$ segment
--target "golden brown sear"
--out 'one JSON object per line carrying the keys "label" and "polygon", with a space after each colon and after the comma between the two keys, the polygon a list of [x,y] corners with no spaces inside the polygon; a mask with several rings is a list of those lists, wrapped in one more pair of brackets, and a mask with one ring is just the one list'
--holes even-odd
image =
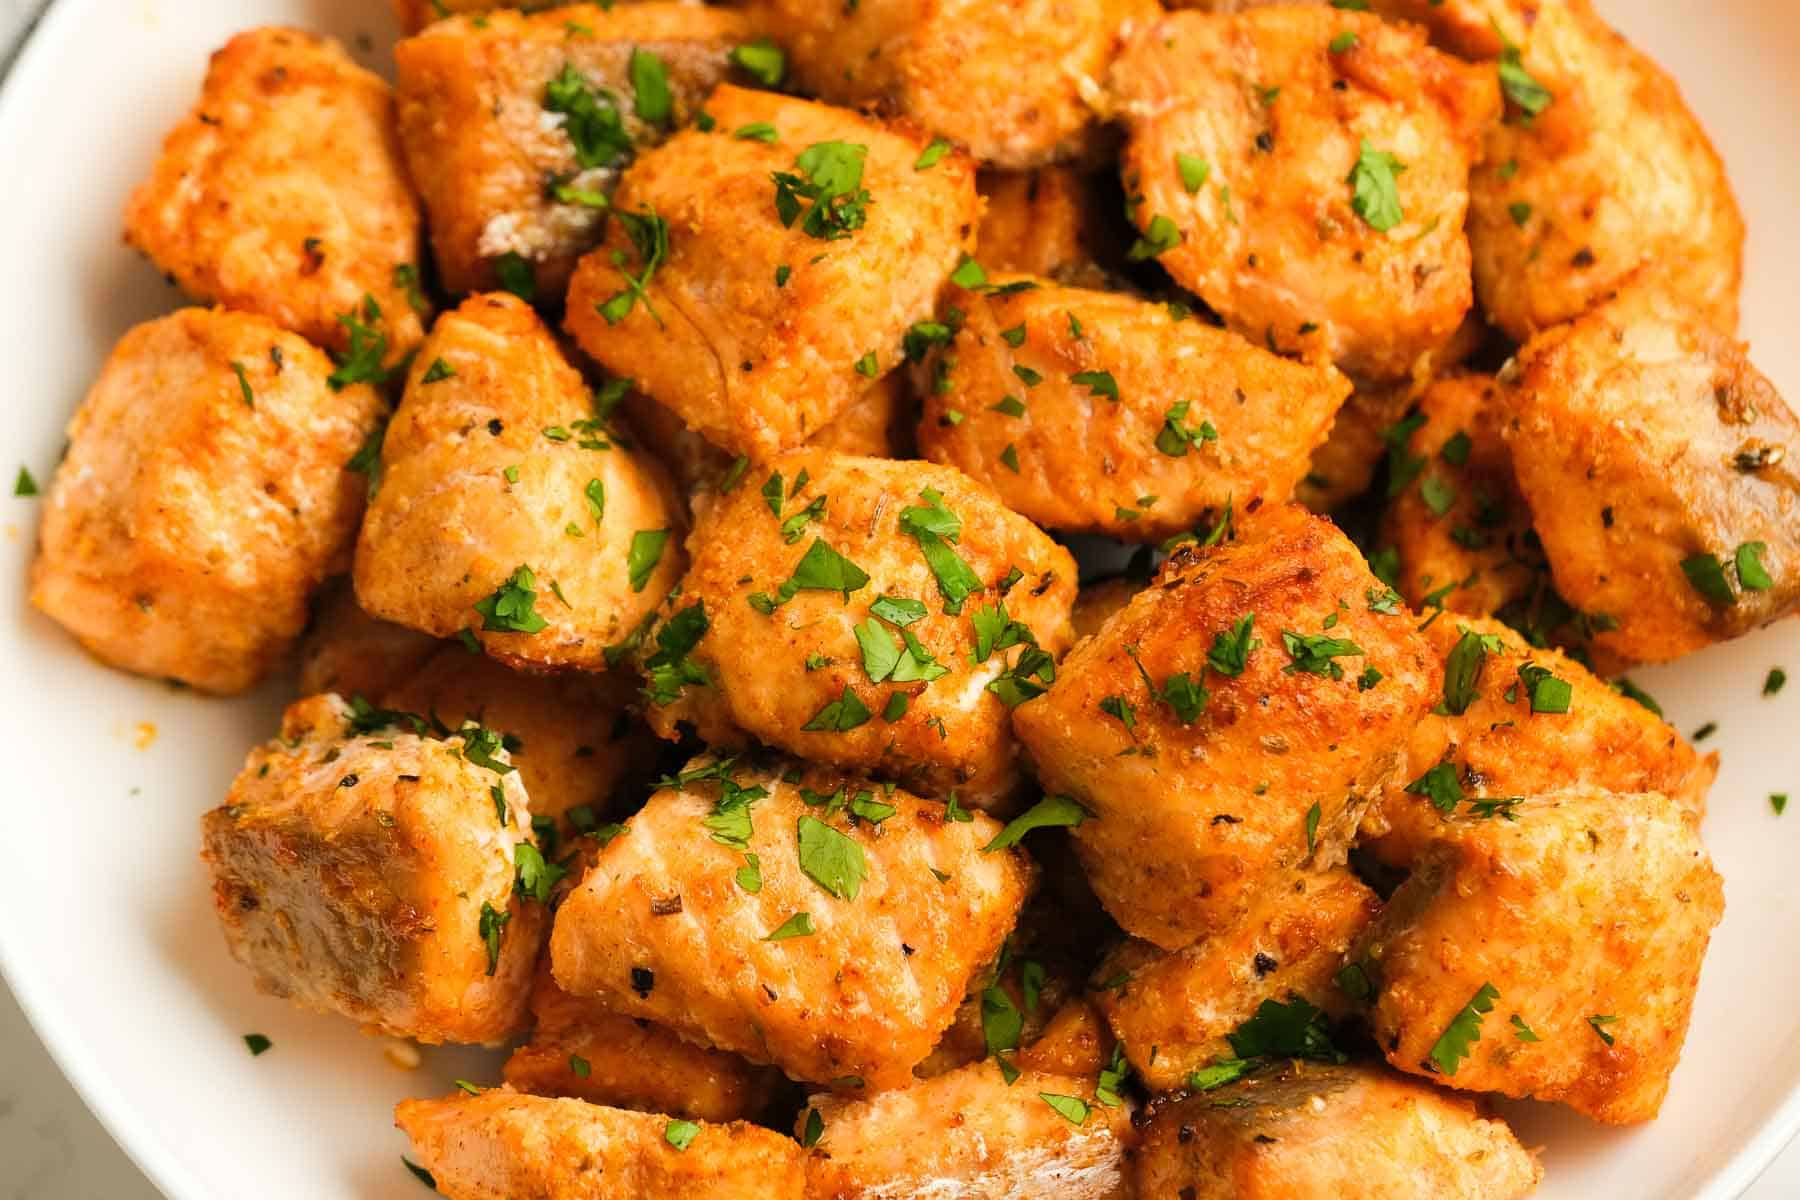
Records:
{"label": "golden brown sear", "polygon": [[1403,778],[1387,789],[1363,817],[1362,840],[1382,861],[1409,867],[1454,814],[1486,811],[1503,816],[1521,798],[1581,784],[1621,793],[1658,792],[1699,820],[1718,766],[1718,754],[1701,755],[1646,702],[1643,692],[1625,693],[1557,650],[1533,646],[1509,626],[1481,617],[1445,615],[1424,632],[1446,663],[1446,689],[1439,707],[1419,720],[1409,735]]}
{"label": "golden brown sear", "polygon": [[472,1096],[459,1092],[438,1100],[405,1100],[395,1108],[396,1125],[410,1137],[421,1166],[432,1176],[439,1191],[452,1200],[642,1200],[646,1197],[680,1197],[684,1200],[807,1200],[800,1149],[781,1134],[739,1121],[723,1124],[695,1122],[591,1104],[579,1099],[526,1096],[504,1087]]}
{"label": "golden brown sear", "polygon": [[332,387],[332,365],[323,353],[262,317],[216,310],[185,309],[132,329],[116,344],[68,429],[68,450],[47,493],[30,583],[32,603],[110,665],[220,693],[241,692],[276,667],[305,626],[311,592],[344,565],[363,507],[367,480],[347,467],[382,417],[383,402],[366,384]]}
{"label": "golden brown sear", "polygon": [[1493,72],[1465,65],[1430,48],[1418,28],[1388,24],[1367,13],[1301,6],[1259,8],[1236,15],[1175,13],[1139,27],[1112,72],[1112,89],[1129,134],[1121,165],[1134,220],[1143,234],[1132,254],[1153,258],[1246,338],[1270,347],[1329,359],[1353,375],[1376,381],[1398,378],[1452,337],[1471,307],[1470,250],[1463,232],[1470,166],[1480,158],[1482,132],[1499,107]]}
{"label": "golden brown sear", "polygon": [[1336,1018],[1349,1008],[1335,978],[1347,955],[1380,907],[1376,895],[1345,869],[1302,876],[1289,886],[1275,889],[1236,923],[1173,954],[1142,941],[1130,940],[1108,955],[1094,973],[1095,1001],[1139,1076],[1153,1092],[1180,1088],[1194,1071],[1222,1060],[1238,1057],[1227,1037],[1255,1015],[1264,1001],[1288,1002],[1297,997]]}
{"label": "golden brown sear", "polygon": [[1010,1078],[993,1062],[981,1062],[923,1081],[864,1097],[841,1093],[816,1095],[795,1122],[796,1137],[818,1131],[805,1160],[809,1196],[818,1200],[887,1200],[899,1197],[1055,1197],[1059,1200],[1123,1200],[1130,1195],[1125,1175],[1125,1148],[1131,1138],[1128,1106],[1114,1094],[1107,1103],[1097,1095],[1094,1080],[1025,1069]]}
{"label": "golden brown sear", "polygon": [[1369,1020],[1392,1065],[1450,1087],[1561,1102],[1605,1124],[1630,1124],[1655,1117],[1682,1049],[1706,944],[1725,907],[1721,883],[1699,838],[1697,816],[1656,793],[1624,794],[1586,787],[1527,798],[1490,815],[1477,810],[1448,817],[1366,939],[1367,976],[1377,993]]}
{"label": "golden brown sear", "polygon": [[1642,272],[1726,333],[1736,330],[1744,225],[1721,161],[1671,78],[1606,24],[1586,0],[1554,0],[1530,5],[1534,17],[1512,33],[1518,54],[1501,65],[1508,99],[1506,119],[1487,134],[1486,160],[1471,176],[1468,224],[1477,292],[1490,320],[1517,341],[1583,314]]}
{"label": "golden brown sear", "polygon": [[873,105],[965,146],[984,164],[1021,170],[1088,154],[1099,147],[1097,120],[1102,81],[1124,33],[1158,13],[1156,0],[905,0],[846,5],[805,0],[751,0],[745,8],[753,23],[772,34],[787,52],[793,83],[824,100],[851,107]]}
{"label": "golden brown sear", "polygon": [[1350,390],[1349,381],[1328,366],[1312,367],[1284,359],[1228,331],[1172,315],[1166,306],[1124,295],[1064,287],[1032,277],[996,276],[978,290],[951,289],[946,303],[964,316],[959,330],[929,354],[921,367],[918,390],[925,398],[918,436],[923,454],[989,485],[1015,510],[1049,530],[1100,533],[1130,541],[1157,542],[1199,526],[1204,534],[1228,507],[1287,502]]}
{"label": "golden brown sear", "polygon": [[1543,1173],[1531,1152],[1523,1148],[1502,1120],[1483,1118],[1473,1103],[1374,1067],[1295,1063],[1226,1087],[1155,1105],[1135,1157],[1134,1182],[1139,1196],[1210,1200],[1320,1200],[1330,1197],[1379,1196],[1387,1200],[1519,1200],[1534,1191]]}
{"label": "golden brown sear", "polygon": [[528,14],[500,10],[476,19],[447,20],[395,46],[399,131],[410,171],[425,205],[439,278],[452,294],[508,287],[551,306],[562,298],[578,257],[599,242],[607,216],[606,199],[633,156],[688,122],[712,89],[728,75],[730,51],[750,37],[744,18],[730,11],[677,3],[638,3],[624,6],[579,4]]}
{"label": "golden brown sear", "polygon": [[558,910],[551,948],[556,982],[616,1013],[662,1023],[690,1040],[779,1066],[791,1078],[856,1090],[903,1085],[949,1023],[977,970],[993,959],[1017,917],[1034,872],[1019,850],[982,851],[1001,830],[994,820],[822,769],[800,768],[783,759],[761,764],[705,758],[696,761],[633,816]]}
{"label": "golden brown sear", "polygon": [[1052,166],[1029,171],[983,170],[976,180],[985,208],[977,239],[977,255],[987,270],[1046,277],[1068,286],[1106,289],[1123,263],[1127,244],[1118,231],[1125,227],[1111,207],[1108,186],[1082,167]]}
{"label": "golden brown sear", "polygon": [[359,67],[335,41],[293,29],[264,27],[239,34],[213,56],[197,105],[168,135],[150,176],[134,191],[125,214],[125,238],[195,299],[263,316],[333,352],[353,350],[353,323],[365,326],[374,361],[394,365],[420,341],[431,311],[421,292],[421,217],[401,155],[391,89],[378,75]]}
{"label": "golden brown sear", "polygon": [[925,170],[915,166],[931,141],[916,129],[785,96],[723,85],[704,107],[713,132],[690,127],[637,158],[620,180],[605,244],[582,259],[570,288],[566,326],[584,350],[616,376],[630,379],[695,430],[731,453],[762,459],[803,442],[840,415],[875,379],[899,365],[902,338],[910,325],[931,315],[937,292],[974,240],[980,209],[972,162],[962,152],[949,152]]}
{"label": "golden brown sear", "polygon": [[1747,360],[1744,347],[1659,287],[1638,287],[1576,320],[1535,337],[1518,355],[1516,383],[1503,394],[1513,468],[1559,595],[1593,625],[1592,645],[1625,661],[1664,662],[1778,620],[1800,607],[1800,479],[1793,456],[1800,447],[1800,422],[1769,380]]}
{"label": "golden brown sear", "polygon": [[515,861],[529,845],[531,813],[524,787],[496,735],[469,729],[441,738],[415,732],[415,725],[354,709],[340,697],[320,694],[289,706],[278,738],[253,750],[222,805],[204,816],[202,856],[212,874],[214,902],[231,954],[254,974],[259,989],[313,1010],[340,1013],[372,1029],[425,1042],[483,1043],[518,1033],[549,914],[546,905],[515,891]]}
{"label": "golden brown sear", "polygon": [[605,667],[607,647],[623,641],[674,585],[685,565],[679,507],[661,467],[614,436],[583,377],[565,359],[555,339],[528,306],[509,294],[483,294],[440,319],[411,369],[405,395],[382,444],[380,484],[361,531],[354,570],[358,600],[370,614],[437,636],[472,638],[497,659],[523,667]]}
{"label": "golden brown sear", "polygon": [[749,472],[733,491],[703,507],[688,545],[694,565],[638,650],[647,675],[647,719],[666,738],[690,724],[711,746],[742,746],[752,737],[808,760],[895,778],[921,794],[959,793],[964,804],[992,807],[1010,799],[1022,781],[1010,713],[1054,678],[1054,661],[1073,640],[1068,618],[1077,580],[1071,556],[987,489],[949,467],[844,456],[807,449],[787,454]]}
{"label": "golden brown sear", "polygon": [[618,1015],[594,1000],[570,996],[555,985],[547,955],[541,960],[529,1001],[534,1025],[529,1040],[513,1051],[502,1069],[505,1082],[517,1091],[542,1096],[567,1096],[600,1105],[716,1122],[756,1118],[767,1108],[784,1081],[774,1068],[754,1066],[738,1056],[687,1042],[670,1030],[642,1019]]}
{"label": "golden brown sear", "polygon": [[1291,885],[1298,872],[1341,864],[1363,809],[1398,769],[1403,738],[1438,695],[1441,667],[1410,613],[1381,601],[1386,591],[1342,532],[1295,506],[1253,513],[1215,547],[1178,549],[1148,588],[1062,662],[1050,693],[1017,709],[1014,723],[1046,789],[1073,797],[1093,815],[1074,834],[1094,892],[1126,932],[1173,951],[1234,924],[1271,889]]}

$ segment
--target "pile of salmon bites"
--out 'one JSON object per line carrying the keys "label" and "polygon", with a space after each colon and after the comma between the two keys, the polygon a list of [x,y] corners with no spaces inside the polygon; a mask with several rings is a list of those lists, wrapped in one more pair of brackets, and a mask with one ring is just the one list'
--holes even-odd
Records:
{"label": "pile of salmon bites", "polygon": [[[302,694],[202,825],[225,940],[262,989],[398,1039],[514,1046],[498,1077],[398,1106],[420,1175],[450,1197],[1519,1197],[1542,1173],[1490,1102],[1525,1097],[1613,1125],[1653,1119],[1678,1059],[1722,888],[1699,835],[1714,769],[1621,673],[1749,632],[1800,607],[1796,417],[1734,339],[1743,226],[1716,156],[1670,80],[1578,0],[1158,5],[1151,0],[625,3],[534,11],[405,2],[392,89],[328,40],[281,28],[234,37],[127,210],[126,238],[199,303],[128,332],[72,423],[31,576],[33,601],[111,665],[230,695],[299,656]],[[1109,539],[1139,547],[1123,574],[1083,581],[1067,537],[1094,563]]]}

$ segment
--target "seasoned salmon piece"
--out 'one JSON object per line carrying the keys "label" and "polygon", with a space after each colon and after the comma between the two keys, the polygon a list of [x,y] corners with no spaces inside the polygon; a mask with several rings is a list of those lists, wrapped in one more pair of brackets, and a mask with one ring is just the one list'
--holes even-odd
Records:
{"label": "seasoned salmon piece", "polygon": [[332,366],[323,353],[262,317],[219,310],[185,309],[131,329],[113,349],[68,429],[68,449],[46,496],[30,583],[32,603],[110,665],[220,693],[241,692],[276,667],[306,625],[309,595],[330,575],[342,570],[363,509],[366,480],[348,467],[382,417],[382,401],[368,386],[329,387]]}
{"label": "seasoned salmon piece", "polygon": [[1658,288],[1639,286],[1574,322],[1535,337],[1518,355],[1516,384],[1503,393],[1514,470],[1560,597],[1594,624],[1592,645],[1625,661],[1667,661],[1778,620],[1800,608],[1800,477],[1795,468],[1800,422],[1769,380],[1748,361],[1744,347]]}
{"label": "seasoned salmon piece", "polygon": [[850,1088],[903,1085],[948,1024],[977,969],[994,958],[1022,906],[1033,869],[1019,850],[983,851],[1001,829],[992,819],[818,769],[701,758],[654,796],[609,845],[559,910],[551,944],[556,983],[621,1015],[647,1018],[697,1042],[778,1066],[792,1078]]}
{"label": "seasoned salmon piece", "polygon": [[1245,337],[1274,349],[1330,358],[1347,372],[1373,382],[1407,376],[1415,362],[1450,340],[1472,305],[1470,249],[1463,232],[1471,165],[1480,158],[1482,134],[1499,109],[1499,90],[1491,68],[1475,68],[1430,48],[1417,27],[1390,25],[1368,13],[1299,6],[1258,8],[1237,15],[1173,14],[1141,26],[1113,68],[1112,88],[1129,136],[1121,166],[1141,240],[1132,253],[1155,259]]}
{"label": "seasoned salmon piece", "polygon": [[472,638],[502,662],[529,667],[605,667],[607,647],[623,640],[675,584],[685,564],[678,504],[661,466],[612,435],[591,391],[530,307],[511,295],[484,293],[441,318],[412,367],[403,401],[386,433],[381,455],[381,481],[361,531],[354,572],[358,601],[371,614],[436,636]]}
{"label": "seasoned salmon piece", "polygon": [[1022,781],[1010,714],[1054,678],[1054,661],[1073,640],[1068,618],[1077,580],[1071,555],[984,488],[951,468],[802,450],[753,469],[734,490],[703,509],[688,543],[693,566],[639,650],[647,676],[647,719],[666,738],[690,723],[709,745],[742,746],[751,737],[811,761],[878,773],[925,795],[958,791],[966,805],[995,806],[1009,799]]}
{"label": "seasoned salmon piece", "polygon": [[1227,1036],[1256,1014],[1263,1001],[1287,1002],[1297,996],[1332,1016],[1341,1018],[1348,1006],[1335,978],[1348,952],[1380,908],[1377,897],[1353,875],[1342,869],[1303,877],[1289,887],[1275,889],[1236,924],[1179,951],[1166,953],[1143,941],[1129,941],[1109,955],[1095,972],[1095,1001],[1140,1078],[1155,1092],[1180,1088],[1194,1070],[1236,1056]]}
{"label": "seasoned salmon piece", "polygon": [[1655,1118],[1681,1051],[1710,934],[1725,910],[1721,882],[1699,837],[1697,818],[1668,797],[1653,793],[1622,794],[1585,786],[1525,799],[1492,816],[1460,812],[1447,820],[1366,938],[1366,977],[1376,994],[1368,1021],[1393,1066],[1451,1087],[1559,1102],[1606,1124],[1629,1124]]}
{"label": "seasoned salmon piece", "polygon": [[1288,361],[1225,330],[1173,316],[1166,306],[1118,294],[1063,287],[1029,277],[997,276],[978,290],[952,289],[946,302],[966,319],[921,365],[919,391],[925,398],[918,439],[926,458],[953,466],[995,489],[1011,508],[1047,528],[1152,543],[1218,520],[1227,504],[1286,503],[1352,387],[1336,370]]}
{"label": "seasoned salmon piece", "polygon": [[1071,616],[1075,636],[1079,639],[1093,636],[1117,613],[1123,610],[1129,603],[1150,581],[1144,578],[1123,575],[1098,580],[1082,586],[1077,593]]}
{"label": "seasoned salmon piece", "polygon": [[442,648],[443,642],[423,634],[367,615],[358,604],[348,575],[336,578],[322,589],[308,629],[299,646],[298,694],[304,696],[334,692],[345,697],[361,696],[373,702],[411,677]]}
{"label": "seasoned salmon piece", "polygon": [[[1487,133],[1485,159],[1470,179],[1468,229],[1477,295],[1490,320],[1518,342],[1593,309],[1640,273],[1726,333],[1736,330],[1745,227],[1722,162],[1670,76],[1602,21],[1587,0],[1556,0],[1529,5],[1535,18],[1510,35],[1518,53],[1500,67],[1508,80],[1506,118]],[[1493,4],[1461,5],[1464,11],[1479,9],[1484,23]]]}
{"label": "seasoned salmon piece", "polygon": [[1297,873],[1341,864],[1363,808],[1398,769],[1405,734],[1438,696],[1441,667],[1410,614],[1377,602],[1384,592],[1353,545],[1329,523],[1291,505],[1252,514],[1215,547],[1179,547],[1149,587],[1065,659],[1047,696],[1018,708],[1013,721],[1046,789],[1073,797],[1091,814],[1073,833],[1094,891],[1124,930],[1169,951],[1234,925],[1270,889],[1292,885]]}
{"label": "seasoned salmon piece", "polygon": [[978,259],[990,270],[1046,277],[1069,286],[1105,289],[1123,263],[1128,240],[1121,238],[1115,198],[1106,183],[1077,166],[1052,166],[1030,171],[982,171],[976,183],[986,205],[977,236]]}
{"label": "seasoned salmon piece", "polygon": [[438,1100],[405,1100],[395,1107],[396,1124],[411,1139],[422,1167],[432,1175],[438,1191],[453,1200],[645,1200],[652,1197],[679,1197],[683,1200],[806,1200],[802,1155],[796,1143],[777,1133],[741,1122],[715,1124],[600,1106],[577,1099],[530,1097],[501,1087],[472,1096],[459,1092]]}
{"label": "seasoned salmon piece", "polygon": [[[505,3],[501,0],[393,0],[394,13],[401,29],[408,33],[418,32],[434,22],[449,17],[467,14],[477,14],[470,22],[482,20],[494,21],[497,17],[482,15],[498,12],[505,16],[506,11],[519,5]],[[603,13],[623,4],[628,5],[644,4],[647,0],[608,0],[598,6]],[[556,6],[540,4],[522,6],[531,10]],[[563,9],[596,7],[585,5],[567,5]],[[693,0],[680,0],[684,5],[698,7]],[[582,24],[581,18],[571,18]]]}
{"label": "seasoned salmon piece", "polygon": [[774,1068],[754,1066],[736,1055],[696,1045],[649,1021],[615,1014],[596,1001],[570,996],[555,985],[546,955],[539,968],[529,1001],[535,1026],[528,1041],[513,1051],[502,1072],[508,1086],[535,1095],[572,1097],[596,1104],[715,1122],[755,1118],[766,1109],[784,1081]]}
{"label": "seasoned salmon piece", "polygon": [[1529,597],[1543,571],[1543,554],[1531,525],[1531,512],[1519,492],[1502,427],[1506,417],[1494,379],[1480,375],[1453,375],[1436,380],[1420,395],[1415,411],[1392,428],[1388,494],[1391,500],[1383,519],[1383,541],[1398,550],[1398,592],[1415,608],[1487,616]]}
{"label": "seasoned salmon piece", "polygon": [[919,169],[930,140],[911,127],[885,124],[852,112],[781,95],[722,85],[705,104],[712,133],[690,128],[640,156],[621,178],[605,244],[582,259],[570,288],[566,326],[583,349],[616,376],[629,379],[720,448],[760,459],[802,443],[843,413],[874,380],[899,365],[902,338],[913,323],[930,317],[938,291],[973,242],[980,209],[971,161],[955,151]]}
{"label": "seasoned salmon piece", "polygon": [[749,0],[747,14],[786,50],[792,79],[801,89],[837,105],[879,107],[965,146],[984,164],[1016,170],[1094,154],[1100,148],[1096,108],[1101,103],[1100,84],[1125,32],[1159,13],[1155,0],[1009,0],[1001,5],[981,0],[904,0],[845,6],[806,0]]}
{"label": "seasoned salmon piece", "polygon": [[1378,1196],[1386,1200],[1519,1200],[1535,1190],[1543,1171],[1502,1120],[1482,1118],[1473,1103],[1373,1067],[1296,1064],[1228,1086],[1155,1106],[1134,1161],[1134,1184],[1140,1197],[1181,1197],[1185,1200],[1334,1200],[1349,1196]]}
{"label": "seasoned salmon piece", "polygon": [[744,19],[735,12],[680,3],[579,4],[526,14],[504,11],[441,22],[395,46],[400,138],[429,219],[435,261],[444,287],[455,294],[508,287],[551,307],[561,300],[578,257],[602,240],[607,197],[633,156],[689,122],[705,98],[729,73],[729,55],[751,37]]}
{"label": "seasoned salmon piece", "polygon": [[[195,299],[263,316],[321,346],[361,361],[365,379],[399,360],[421,340],[431,310],[420,290],[421,216],[401,155],[391,89],[381,78],[355,64],[338,42],[294,29],[261,27],[238,35],[212,57],[197,106],[169,133],[150,175],[133,193],[125,214],[125,239]],[[368,339],[351,331],[360,323]]]}
{"label": "seasoned salmon piece", "polygon": [[898,1200],[902,1197],[941,1197],[945,1200],[984,1200],[996,1197],[1055,1197],[1059,1200],[1123,1200],[1130,1195],[1125,1176],[1125,1148],[1130,1138],[1129,1109],[1115,1093],[1107,1104],[1097,1095],[1094,1080],[1025,1070],[1009,1083],[996,1064],[984,1062],[865,1098],[825,1094],[815,1096],[796,1122],[796,1135],[805,1141],[818,1131],[805,1160],[809,1200]]}
{"label": "seasoned salmon piece", "polygon": [[258,988],[305,1008],[338,1013],[386,1034],[429,1042],[483,1043],[520,1032],[533,969],[548,921],[546,905],[526,895],[523,873],[531,856],[529,800],[496,735],[470,728],[444,737],[422,736],[411,723],[356,709],[333,694],[296,701],[285,713],[280,737],[253,750],[222,805],[204,815],[202,856],[212,873],[214,903],[233,957],[253,971]]}
{"label": "seasoned salmon piece", "polygon": [[1424,632],[1446,664],[1446,688],[1439,710],[1420,718],[1408,738],[1403,776],[1363,815],[1362,838],[1383,861],[1409,867],[1454,814],[1496,808],[1503,814],[1514,800],[1572,786],[1589,785],[1622,794],[1656,792],[1669,796],[1685,812],[1700,820],[1718,765],[1717,753],[1701,755],[1655,710],[1597,677],[1582,664],[1553,649],[1532,647],[1516,631],[1492,619],[1444,616]]}

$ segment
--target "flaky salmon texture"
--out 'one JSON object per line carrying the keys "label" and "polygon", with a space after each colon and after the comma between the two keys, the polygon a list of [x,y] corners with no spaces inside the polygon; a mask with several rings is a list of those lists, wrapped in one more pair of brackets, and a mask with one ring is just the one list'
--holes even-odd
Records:
{"label": "flaky salmon texture", "polygon": [[201,822],[202,858],[226,947],[263,991],[387,1037],[504,1050],[453,1094],[398,1105],[415,1173],[455,1200],[1336,1200],[1511,1200],[1535,1189],[1545,1167],[1495,1111],[1498,1096],[1624,1126],[1657,1116],[1679,1060],[1724,891],[1702,833],[1718,759],[1682,737],[1623,671],[1746,635],[1800,608],[1800,422],[1734,334],[1745,230],[1721,162],[1672,81],[1583,1],[766,0],[509,6],[488,0],[398,0],[392,88],[351,50],[297,29],[246,30],[196,69],[197,94],[124,211],[125,238],[194,303],[128,330],[98,368],[44,501],[30,599],[105,664],[225,695],[300,671],[290,707]]}

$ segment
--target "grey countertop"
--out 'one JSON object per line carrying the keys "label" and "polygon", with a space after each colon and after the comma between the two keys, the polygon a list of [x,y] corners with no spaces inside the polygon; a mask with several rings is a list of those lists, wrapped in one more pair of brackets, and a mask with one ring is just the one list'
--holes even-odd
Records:
{"label": "grey countertop", "polygon": [[[158,1200],[160,1193],[146,1180],[85,1107],[33,1033],[9,990],[0,982],[0,1165],[0,1200]],[[9,66],[20,41],[46,5],[45,0],[0,0],[0,74]],[[1800,1143],[1795,1143],[1746,1195],[1745,1200],[1789,1200],[1800,1195]]]}

